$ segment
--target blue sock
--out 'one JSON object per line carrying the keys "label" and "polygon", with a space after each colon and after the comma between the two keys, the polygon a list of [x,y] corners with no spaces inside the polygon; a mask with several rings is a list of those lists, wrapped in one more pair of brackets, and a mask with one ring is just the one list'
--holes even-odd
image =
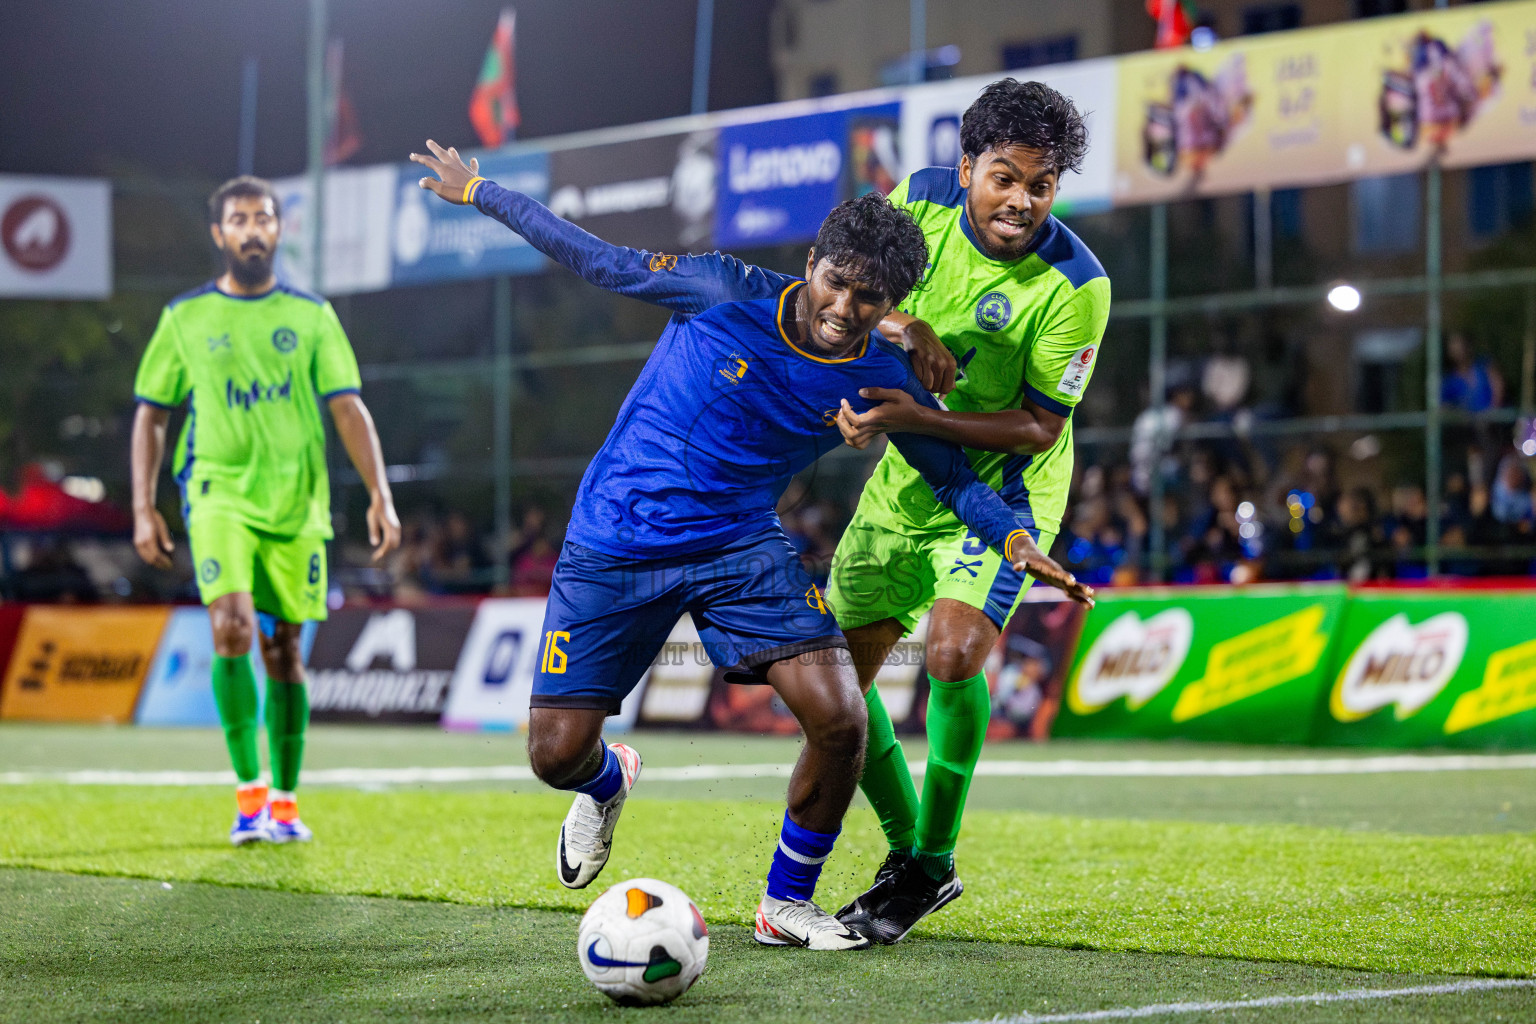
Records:
{"label": "blue sock", "polygon": [[778,900],[808,900],[812,898],[824,863],[830,856],[839,832],[827,834],[811,831],[794,823],[786,811],[778,846],[773,857],[767,880],[767,895]]}
{"label": "blue sock", "polygon": [[623,776],[617,755],[605,745],[603,763],[595,775],[586,781],[569,788],[590,796],[600,804],[607,803],[622,789]]}

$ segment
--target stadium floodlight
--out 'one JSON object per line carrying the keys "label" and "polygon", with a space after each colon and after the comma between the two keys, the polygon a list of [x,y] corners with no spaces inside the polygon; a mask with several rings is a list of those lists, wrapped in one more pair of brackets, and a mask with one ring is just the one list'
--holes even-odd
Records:
{"label": "stadium floodlight", "polygon": [[1361,292],[1353,285],[1341,283],[1331,288],[1327,295],[1327,301],[1333,308],[1342,312],[1354,312],[1361,306]]}

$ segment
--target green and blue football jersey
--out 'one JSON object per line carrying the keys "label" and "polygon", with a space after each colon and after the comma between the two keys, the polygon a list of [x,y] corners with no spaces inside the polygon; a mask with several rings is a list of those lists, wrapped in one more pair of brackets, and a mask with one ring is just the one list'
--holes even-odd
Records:
{"label": "green and blue football jersey", "polygon": [[168,409],[190,400],[189,414],[172,463],[190,515],[238,521],[254,529],[278,536],[332,536],[321,400],[360,390],[360,378],[355,356],[331,305],[321,297],[281,285],[258,297],[225,295],[211,282],[168,303],[139,365],[134,391],[138,400]]}
{"label": "green and blue football jersey", "polygon": [[[1110,309],[1110,281],[1098,260],[1079,238],[1052,216],[1041,226],[1027,255],[1011,261],[994,261],[981,249],[964,212],[965,194],[955,169],[929,168],[912,174],[891,193],[890,201],[909,210],[923,231],[931,254],[923,279],[899,309],[928,323],[957,359],[957,387],[943,400],[951,411],[992,412],[1021,408],[1025,399],[1068,418],[1057,443],[1045,453],[1022,455],[966,449],[977,475],[996,490],[1034,527],[1049,535],[1059,532],[1073,470],[1072,414],[1091,378]],[[860,518],[928,531],[962,527],[892,446],[866,487],[860,507]]]}

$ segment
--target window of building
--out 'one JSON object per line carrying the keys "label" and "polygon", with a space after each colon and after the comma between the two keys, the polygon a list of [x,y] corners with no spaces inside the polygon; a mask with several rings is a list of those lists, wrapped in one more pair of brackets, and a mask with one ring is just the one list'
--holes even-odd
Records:
{"label": "window of building", "polygon": [[807,89],[810,97],[821,97],[835,95],[838,91],[838,79],[836,73],[827,72],[814,75],[809,79]]}
{"label": "window of building", "polygon": [[1005,44],[1002,48],[1003,70],[1017,70],[1075,61],[1078,56],[1078,39],[1074,34]]}
{"label": "window of building", "polygon": [[1531,162],[1474,167],[1468,173],[1467,201],[1469,230],[1476,239],[1488,239],[1503,233],[1529,219],[1533,211],[1533,183]]}
{"label": "window of building", "polygon": [[930,49],[921,53],[906,53],[883,64],[880,69],[880,85],[885,86],[897,86],[912,83],[914,61],[919,63],[921,70],[919,77],[924,81],[950,80],[953,76],[961,55],[959,47],[951,44]]}
{"label": "window of building", "polygon": [[1302,9],[1299,3],[1282,3],[1253,6],[1245,8],[1242,14],[1242,33],[1247,35],[1289,30],[1299,28],[1302,22]]}
{"label": "window of building", "polygon": [[1353,235],[1352,244],[1355,254],[1379,254],[1412,253],[1420,247],[1422,224],[1422,192],[1420,176],[1416,173],[1360,179],[1350,184]]}
{"label": "window of building", "polygon": [[1407,0],[1352,0],[1352,17],[1358,19],[1375,17],[1406,12],[1408,8]]}

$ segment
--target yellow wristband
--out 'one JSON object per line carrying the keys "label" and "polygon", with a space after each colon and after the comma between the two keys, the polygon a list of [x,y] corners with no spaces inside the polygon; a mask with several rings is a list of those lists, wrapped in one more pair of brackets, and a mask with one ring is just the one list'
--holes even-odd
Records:
{"label": "yellow wristband", "polygon": [[1015,542],[1021,535],[1029,537],[1028,530],[1016,530],[1009,534],[1005,541],[1005,547],[1004,552],[1005,560],[1011,564],[1016,560],[1014,552]]}
{"label": "yellow wristband", "polygon": [[482,177],[477,176],[470,179],[465,186],[463,196],[463,202],[466,206],[472,202],[472,194],[478,184],[486,180]]}

